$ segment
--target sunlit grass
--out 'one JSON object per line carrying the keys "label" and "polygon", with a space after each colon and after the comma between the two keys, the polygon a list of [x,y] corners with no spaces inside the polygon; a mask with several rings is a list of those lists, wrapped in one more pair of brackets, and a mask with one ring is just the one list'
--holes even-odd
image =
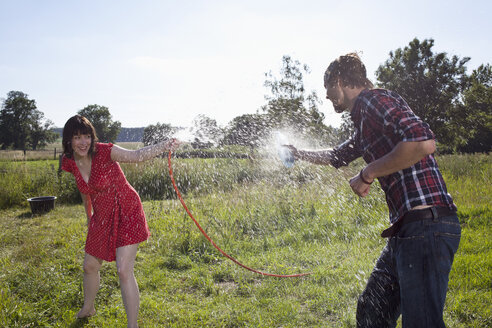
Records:
{"label": "sunlit grass", "polygon": [[443,170],[447,185],[459,209],[458,214],[463,228],[459,251],[455,259],[450,279],[447,307],[460,322],[470,322],[469,327],[487,327],[492,326],[492,284],[492,241],[491,237],[492,227],[492,161],[490,155],[460,156],[444,156],[438,160]]}
{"label": "sunlit grass", "polygon": [[[291,273],[312,272],[311,276],[293,279],[283,279],[260,276],[242,269],[218,253],[199,232],[183,210],[179,201],[161,194],[162,198],[145,201],[144,206],[152,235],[139,249],[135,268],[141,294],[140,326],[145,327],[355,327],[355,311],[357,299],[385,242],[378,234],[387,226],[387,209],[382,192],[374,185],[369,197],[361,200],[351,192],[346,180],[358,172],[360,162],[342,170],[301,164],[291,170],[269,163],[240,160],[177,160],[173,164],[180,187],[186,190],[185,200],[199,222],[219,246],[243,263],[256,269],[274,273]],[[65,205],[61,201],[53,212],[40,216],[32,216],[27,206],[7,208],[0,213],[0,326],[11,327],[82,327],[125,327],[125,316],[114,263],[104,265],[101,273],[102,285],[96,301],[98,314],[89,320],[78,321],[73,318],[82,304],[82,267],[85,232],[85,215],[81,205]],[[490,226],[491,219],[490,196],[490,156],[478,157],[479,164],[472,155],[465,158],[450,157],[437,158],[448,183],[449,191],[455,198],[463,228],[463,236],[452,271],[445,313],[447,327],[488,327],[492,325],[491,306],[491,261]],[[127,176],[155,172],[142,181],[167,180],[166,162],[157,160],[141,167],[124,167]]]}

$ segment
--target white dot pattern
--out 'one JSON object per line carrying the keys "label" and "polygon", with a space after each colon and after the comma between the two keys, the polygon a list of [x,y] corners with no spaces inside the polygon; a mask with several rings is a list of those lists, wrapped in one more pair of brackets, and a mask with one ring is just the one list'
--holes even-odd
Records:
{"label": "white dot pattern", "polygon": [[88,183],[84,181],[73,159],[62,157],[62,169],[73,174],[80,192],[90,196],[93,208],[93,213],[89,225],[85,248],[86,253],[106,261],[115,261],[116,248],[142,242],[148,239],[150,234],[139,195],[127,181],[125,176],[118,163],[111,160],[111,155],[112,144],[96,143],[96,151],[93,155],[90,177]]}

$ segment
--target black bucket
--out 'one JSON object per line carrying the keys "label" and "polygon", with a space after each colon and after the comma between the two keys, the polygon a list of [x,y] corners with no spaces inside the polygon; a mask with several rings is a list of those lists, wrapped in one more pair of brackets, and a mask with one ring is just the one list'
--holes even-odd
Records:
{"label": "black bucket", "polygon": [[55,204],[56,196],[44,196],[40,197],[36,197],[27,199],[29,203],[31,208],[31,212],[34,214],[40,214],[48,212],[55,208]]}

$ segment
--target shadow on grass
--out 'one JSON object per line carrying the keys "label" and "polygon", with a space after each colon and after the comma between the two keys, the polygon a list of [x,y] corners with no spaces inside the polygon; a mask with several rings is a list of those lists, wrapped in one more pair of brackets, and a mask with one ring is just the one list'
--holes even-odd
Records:
{"label": "shadow on grass", "polygon": [[22,213],[15,218],[19,219],[30,219],[34,217],[34,216],[29,210],[28,212]]}
{"label": "shadow on grass", "polygon": [[15,217],[18,219],[32,219],[37,217],[41,217],[48,213],[49,212],[38,214],[34,214],[30,211],[26,211],[26,212],[20,214]]}
{"label": "shadow on grass", "polygon": [[74,319],[74,320],[70,325],[69,327],[72,328],[84,327],[85,326],[89,323],[89,318],[84,318],[80,319]]}

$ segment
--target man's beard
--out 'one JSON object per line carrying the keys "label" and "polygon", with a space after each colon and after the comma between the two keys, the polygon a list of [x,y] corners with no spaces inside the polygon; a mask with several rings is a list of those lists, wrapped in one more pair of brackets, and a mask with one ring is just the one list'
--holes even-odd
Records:
{"label": "man's beard", "polygon": [[333,105],[334,109],[336,113],[342,113],[347,109],[341,105]]}

